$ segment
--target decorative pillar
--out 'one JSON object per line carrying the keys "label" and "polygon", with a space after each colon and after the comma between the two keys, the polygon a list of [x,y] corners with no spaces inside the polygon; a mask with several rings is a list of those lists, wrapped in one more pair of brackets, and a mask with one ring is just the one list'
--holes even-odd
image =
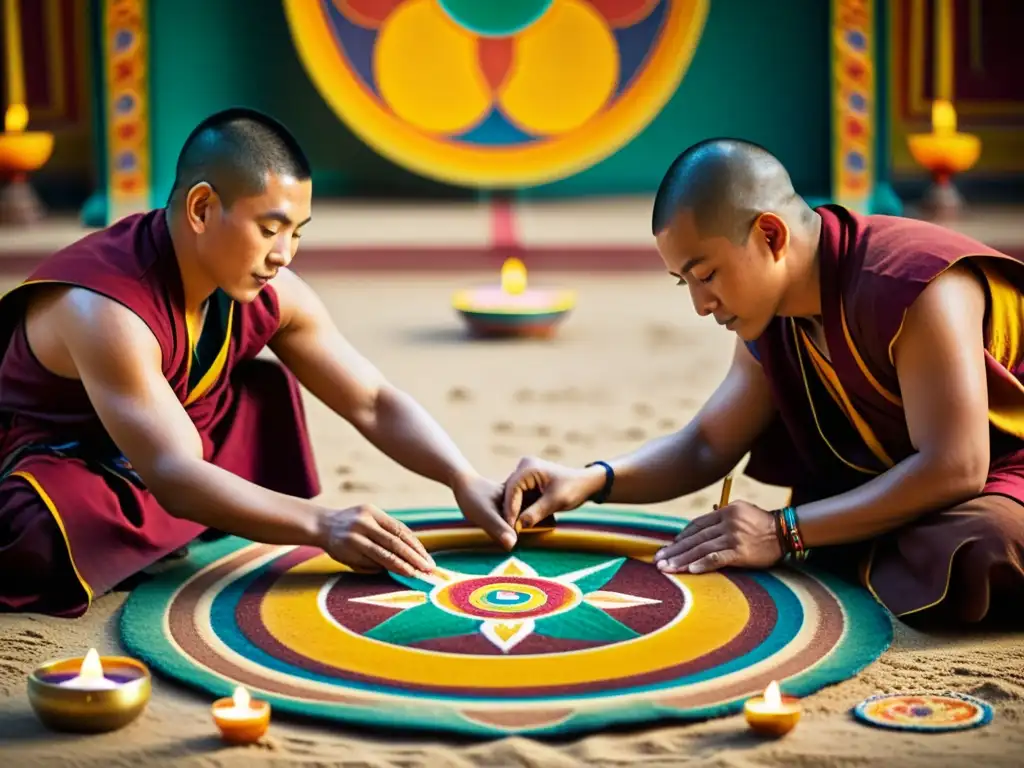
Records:
{"label": "decorative pillar", "polygon": [[877,107],[875,49],[875,15],[874,0],[832,0],[832,34],[831,39],[832,81],[832,198],[834,202],[863,213],[870,213],[876,180],[876,133]]}
{"label": "decorative pillar", "polygon": [[148,210],[151,206],[151,133],[149,123],[148,65],[149,61],[148,0],[104,0],[101,30],[105,75],[104,130],[107,189],[107,205],[106,220],[108,224],[133,213]]}

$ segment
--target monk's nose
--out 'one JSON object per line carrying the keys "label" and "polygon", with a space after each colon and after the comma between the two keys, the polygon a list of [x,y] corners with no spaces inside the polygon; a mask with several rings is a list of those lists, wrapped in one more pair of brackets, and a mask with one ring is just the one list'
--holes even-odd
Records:
{"label": "monk's nose", "polygon": [[713,313],[718,306],[718,302],[716,298],[699,288],[691,288],[691,297],[695,310],[701,317],[705,317]]}

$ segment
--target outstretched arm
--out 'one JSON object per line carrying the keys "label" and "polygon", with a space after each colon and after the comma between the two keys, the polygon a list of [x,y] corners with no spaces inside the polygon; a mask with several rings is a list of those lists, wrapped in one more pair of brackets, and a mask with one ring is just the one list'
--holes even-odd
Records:
{"label": "outstretched arm", "polygon": [[[741,341],[737,340],[732,364],[724,380],[690,423],[678,432],[651,440],[632,453],[608,461],[614,470],[615,480],[608,501],[632,504],[658,503],[695,492],[719,480],[735,467],[771,422],[776,412],[768,384],[760,365]],[[535,458],[523,459],[506,484],[504,515],[508,521],[518,521],[522,527],[528,527],[554,512],[575,508],[602,489],[606,472],[599,466],[577,471]],[[524,496],[541,490],[540,498],[522,510]]]}
{"label": "outstretched arm", "polygon": [[128,309],[104,297],[83,289],[71,289],[54,302],[39,319],[58,331],[68,355],[104,427],[158,501],[171,514],[267,543],[310,544],[317,542],[319,518],[323,510],[311,502],[265,490],[203,460],[201,437],[162,373],[160,345],[142,320]]}
{"label": "outstretched arm", "polygon": [[281,328],[271,343],[271,349],[311,393],[348,421],[379,450],[407,469],[451,488],[465,515],[486,530],[494,538],[510,546],[514,543],[514,533],[498,516],[499,486],[480,477],[443,428],[416,400],[387,381],[380,371],[345,339],[315,292],[295,274],[282,269],[275,284],[281,309]]}
{"label": "outstretched arm", "polygon": [[[908,428],[916,452],[856,489],[796,508],[801,536],[806,548],[862,541],[899,527],[930,511],[947,507],[977,495],[984,488],[989,468],[989,434],[987,390],[983,341],[983,321],[986,305],[985,292],[976,277],[965,268],[952,268],[929,285],[909,310],[893,352]],[[772,515],[748,503],[739,501],[693,521],[674,543],[658,553],[656,560],[667,570],[701,572],[726,566],[765,567],[774,564],[782,555]]]}
{"label": "outstretched arm", "polygon": [[[632,453],[609,462],[615,471],[615,481],[609,501],[633,504],[658,503],[696,492],[720,480],[736,466],[771,422],[776,412],[767,381],[760,365],[742,341],[737,339],[732,364],[725,378],[692,420],[680,431],[648,442]],[[603,470],[599,469],[601,485],[604,480]]]}
{"label": "outstretched arm", "polygon": [[327,510],[310,501],[270,491],[205,461],[200,435],[162,373],[160,345],[142,320],[122,305],[84,289],[64,289],[31,320],[51,338],[48,351],[78,375],[104,428],[158,501],[169,514],[265,543],[319,546],[340,561],[363,571],[384,567],[410,575],[431,567],[426,551],[405,525],[370,506],[341,510]]}

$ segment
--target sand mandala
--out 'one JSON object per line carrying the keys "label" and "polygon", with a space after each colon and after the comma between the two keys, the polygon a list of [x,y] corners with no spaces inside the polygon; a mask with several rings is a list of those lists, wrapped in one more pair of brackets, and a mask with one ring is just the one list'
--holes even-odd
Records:
{"label": "sand mandala", "polygon": [[991,704],[966,694],[955,693],[935,694],[924,693],[907,695],[879,695],[870,697],[854,707],[854,715],[863,722],[884,728],[925,732],[943,732],[975,728],[991,723],[993,712]]}
{"label": "sand mandala", "polygon": [[229,695],[239,683],[280,711],[347,723],[404,729],[421,728],[487,736],[520,733],[536,735],[588,731],[614,724],[702,718],[739,712],[743,701],[777,679],[786,694],[801,696],[854,675],[881,654],[893,638],[889,618],[866,591],[830,576],[783,567],[769,572],[737,571],[698,575],[664,575],[651,565],[653,554],[679,531],[685,521],[641,512],[600,508],[564,514],[555,530],[525,537],[511,554],[494,547],[454,509],[407,510],[393,513],[416,531],[439,566],[427,579],[354,574],[315,548],[269,546],[231,537],[196,547],[189,558],[134,591],[124,608],[121,629],[126,648],[158,671],[217,696]]}

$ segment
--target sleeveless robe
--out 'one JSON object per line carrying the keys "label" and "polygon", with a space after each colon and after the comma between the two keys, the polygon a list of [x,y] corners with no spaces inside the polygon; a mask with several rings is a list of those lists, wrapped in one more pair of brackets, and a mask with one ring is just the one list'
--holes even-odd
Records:
{"label": "sleeveless robe", "polygon": [[757,340],[747,345],[765,370],[779,413],[777,421],[753,448],[746,473],[762,482],[792,487],[795,505],[838,495],[870,480],[916,452],[909,437],[893,353],[907,311],[929,283],[956,263],[970,266],[988,293],[984,338],[989,405],[991,468],[981,499],[953,510],[938,510],[866,546],[847,548],[861,555],[860,578],[895,614],[906,615],[934,607],[947,596],[955,578],[976,586],[963,592],[953,610],[968,619],[979,619],[988,608],[990,577],[1024,589],[1024,363],[1024,263],[963,235],[925,221],[877,215],[862,216],[834,204],[817,209],[822,219],[820,262],[823,331],[829,355],[822,354],[798,319],[777,317]]}
{"label": "sleeveless robe", "polygon": [[23,319],[28,298],[42,286],[60,284],[79,286],[121,303],[145,322],[161,346],[163,374],[201,435],[204,459],[255,483],[289,495],[310,498],[320,493],[298,385],[293,376],[276,363],[256,358],[279,328],[279,311],[275,291],[268,285],[250,305],[239,304],[219,290],[209,299],[202,331],[195,339],[185,316],[183,287],[163,209],[126,218],[71,245],[49,258],[23,283],[0,300],[0,610],[24,610],[70,616],[84,614],[92,599],[195,539],[204,529],[194,522],[172,516],[160,506],[105,431],[80,381],[57,376],[40,365],[28,343]]}

